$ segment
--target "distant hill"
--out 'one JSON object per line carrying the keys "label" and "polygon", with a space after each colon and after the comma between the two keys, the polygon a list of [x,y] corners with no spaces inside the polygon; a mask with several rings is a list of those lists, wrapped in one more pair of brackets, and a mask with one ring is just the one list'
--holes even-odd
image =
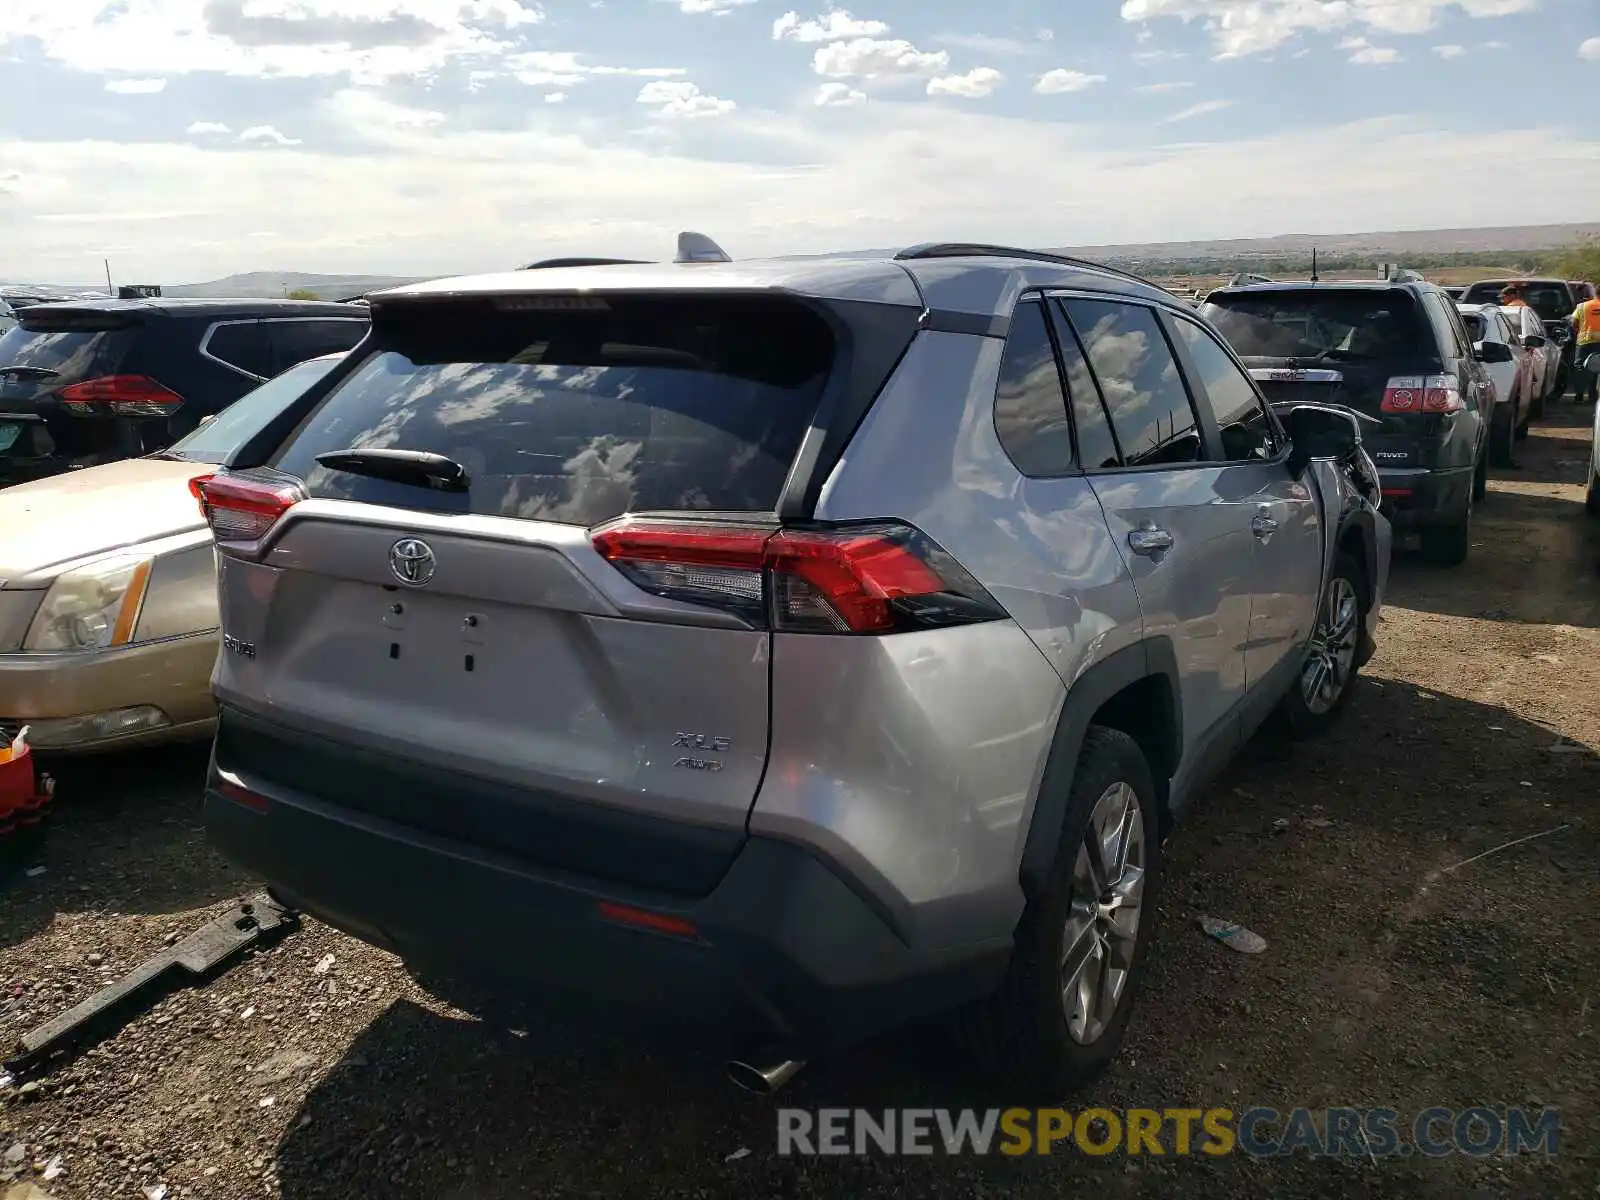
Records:
{"label": "distant hill", "polygon": [[163,285],[163,295],[175,297],[224,297],[277,298],[294,291],[309,291],[321,299],[335,300],[416,281],[414,277],[370,276],[347,276],[294,272],[250,272],[203,283]]}
{"label": "distant hill", "polygon": [[1206,262],[1247,263],[1259,260],[1308,255],[1314,247],[1322,256],[1363,255],[1377,261],[1406,263],[1453,256],[1492,254],[1498,252],[1525,253],[1562,249],[1582,240],[1600,238],[1600,223],[1330,234],[1287,234],[1264,238],[1166,243],[1084,246],[1057,251],[1116,264],[1150,266],[1178,262]]}

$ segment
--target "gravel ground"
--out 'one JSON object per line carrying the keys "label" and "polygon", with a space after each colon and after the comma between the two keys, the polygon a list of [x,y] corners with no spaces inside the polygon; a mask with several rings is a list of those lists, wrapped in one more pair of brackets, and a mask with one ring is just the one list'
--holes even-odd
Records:
{"label": "gravel ground", "polygon": [[[1211,792],[1169,848],[1162,926],[1122,1060],[1073,1106],[1387,1106],[1411,1114],[1430,1106],[1558,1106],[1565,1125],[1555,1159],[1329,1160],[1082,1157],[785,1160],[776,1155],[772,1106],[731,1089],[715,1065],[662,1035],[549,1012],[521,1032],[488,1027],[430,996],[391,958],[315,924],[201,989],[177,992],[29,1092],[0,1090],[0,1180],[32,1181],[60,1200],[95,1197],[253,1197],[442,1200],[635,1193],[653,1196],[1058,1196],[1091,1187],[1111,1196],[1600,1196],[1600,827],[1593,804],[1600,775],[1600,611],[1596,537],[1581,508],[1588,411],[1561,405],[1523,450],[1524,468],[1497,473],[1468,565],[1450,572],[1398,561],[1378,654],[1342,727],[1283,761],[1252,751]],[[95,762],[61,770],[57,821],[37,861],[48,869],[0,891],[0,1045],[213,915],[252,885],[208,851],[195,821],[203,754],[183,752]],[[783,1095],[793,1106],[958,1106],[974,1098],[935,1027],[808,1067]],[[1236,918],[1269,940],[1262,956],[1235,954],[1198,934],[1199,912]],[[1564,826],[1565,830],[1451,869],[1510,840]]]}

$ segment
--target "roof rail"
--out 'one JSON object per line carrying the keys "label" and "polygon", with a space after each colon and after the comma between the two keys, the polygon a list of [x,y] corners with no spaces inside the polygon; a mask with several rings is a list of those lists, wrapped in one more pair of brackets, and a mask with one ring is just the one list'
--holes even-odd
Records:
{"label": "roof rail", "polygon": [[1020,248],[980,243],[922,243],[904,249],[894,256],[896,261],[907,261],[959,257],[983,256],[1022,259],[1095,270],[1151,286],[1158,286],[1142,276],[1097,262],[1076,257]]}
{"label": "roof rail", "polygon": [[640,260],[600,257],[566,257],[542,260],[527,264],[519,269],[525,270],[612,265],[642,265],[646,260]]}
{"label": "roof rail", "polygon": [[682,263],[732,262],[731,257],[716,243],[706,235],[694,232],[685,231],[678,234],[678,248],[675,262]]}

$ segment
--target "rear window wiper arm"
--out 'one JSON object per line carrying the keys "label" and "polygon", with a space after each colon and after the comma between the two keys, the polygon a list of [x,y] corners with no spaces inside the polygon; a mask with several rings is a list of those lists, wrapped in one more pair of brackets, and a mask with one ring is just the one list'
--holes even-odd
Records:
{"label": "rear window wiper arm", "polygon": [[465,492],[470,482],[465,468],[461,463],[442,455],[429,452],[378,448],[370,449],[355,448],[321,453],[314,458],[317,463],[328,469],[445,491]]}
{"label": "rear window wiper arm", "polygon": [[14,364],[0,368],[0,375],[14,375],[38,378],[52,378],[61,374],[58,370],[36,366],[20,364]]}

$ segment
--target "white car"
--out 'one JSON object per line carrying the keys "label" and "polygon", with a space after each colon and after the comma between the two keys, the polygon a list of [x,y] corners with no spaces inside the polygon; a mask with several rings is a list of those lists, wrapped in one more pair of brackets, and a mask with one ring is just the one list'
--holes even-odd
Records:
{"label": "white car", "polygon": [[1512,463],[1514,443],[1526,437],[1535,397],[1540,395],[1545,371],[1542,348],[1528,348],[1513,330],[1507,310],[1491,305],[1458,304],[1457,308],[1472,340],[1475,355],[1493,381],[1495,405],[1491,420],[1489,454],[1493,465],[1508,466]]}
{"label": "white car", "polygon": [[[1590,514],[1600,516],[1600,403],[1595,408],[1594,425],[1591,438],[1591,456],[1588,473],[1586,497],[1586,508]],[[1587,369],[1600,375],[1600,351],[1592,347],[1585,347],[1586,355],[1576,360],[1575,369],[1583,369],[1587,362]]]}
{"label": "white car", "polygon": [[1480,306],[1484,310],[1492,309],[1503,314],[1523,347],[1535,351],[1535,378],[1531,414],[1535,418],[1542,416],[1546,400],[1556,398],[1555,386],[1559,379],[1563,347],[1548,336],[1544,323],[1535,310],[1525,305],[1508,306],[1485,304]]}
{"label": "white car", "polygon": [[0,299],[0,335],[4,334],[18,324],[14,311],[4,299]]}

